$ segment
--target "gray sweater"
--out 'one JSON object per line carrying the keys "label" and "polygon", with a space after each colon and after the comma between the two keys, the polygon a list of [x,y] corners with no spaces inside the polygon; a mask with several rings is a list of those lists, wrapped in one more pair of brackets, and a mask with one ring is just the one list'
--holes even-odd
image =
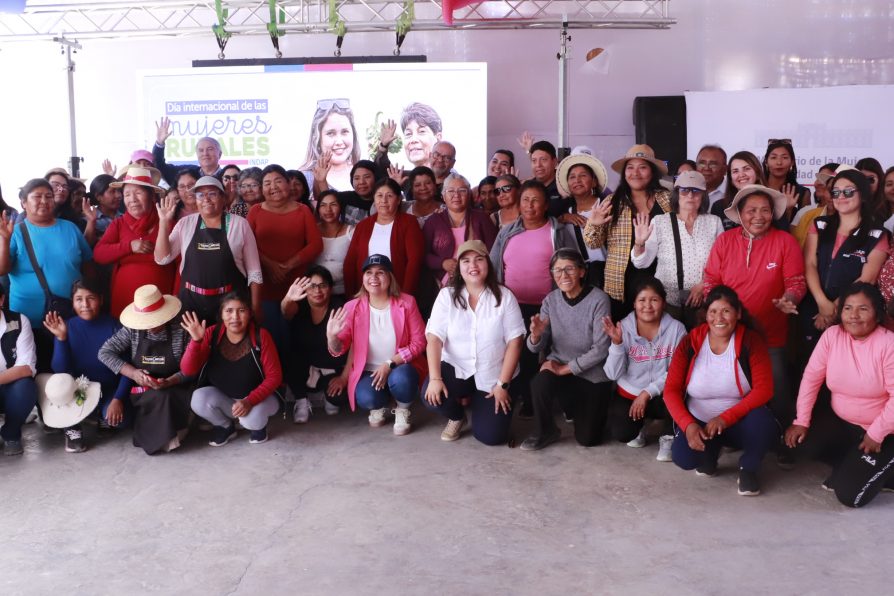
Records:
{"label": "gray sweater", "polygon": [[549,318],[549,324],[537,344],[533,344],[529,335],[527,345],[532,352],[540,352],[548,349],[547,358],[564,364],[568,364],[573,374],[594,383],[605,382],[608,378],[603,370],[603,364],[607,358],[611,341],[602,328],[601,318],[610,314],[610,299],[601,289],[593,288],[585,298],[573,306],[567,303],[561,291],[557,289],[547,295],[541,307],[540,316]]}

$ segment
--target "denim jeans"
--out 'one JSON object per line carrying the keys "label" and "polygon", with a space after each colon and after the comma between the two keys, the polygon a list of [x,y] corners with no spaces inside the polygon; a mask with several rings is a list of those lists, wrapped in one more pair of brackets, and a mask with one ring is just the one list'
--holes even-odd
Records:
{"label": "denim jeans", "polygon": [[[705,450],[701,452],[693,450],[688,443],[684,429],[678,429],[672,445],[672,454],[674,463],[684,470],[694,469],[703,465],[716,463],[722,446],[728,446],[743,450],[738,466],[747,471],[758,472],[762,460],[767,451],[778,442],[779,428],[773,415],[767,407],[762,406],[751,411],[736,423],[726,428],[721,434],[710,440],[704,441]],[[705,422],[697,421],[700,426],[705,426]]]}
{"label": "denim jeans", "polygon": [[17,441],[21,439],[21,429],[25,421],[37,402],[37,390],[34,378],[26,377],[0,386],[0,401],[3,405],[5,413],[5,422],[0,431],[0,437],[6,441]]}
{"label": "denim jeans", "polygon": [[411,364],[405,363],[392,370],[388,376],[386,387],[382,389],[374,389],[372,379],[372,372],[363,372],[355,390],[355,399],[358,406],[367,410],[381,409],[387,407],[392,397],[400,406],[405,407],[417,398],[419,391],[419,373]]}

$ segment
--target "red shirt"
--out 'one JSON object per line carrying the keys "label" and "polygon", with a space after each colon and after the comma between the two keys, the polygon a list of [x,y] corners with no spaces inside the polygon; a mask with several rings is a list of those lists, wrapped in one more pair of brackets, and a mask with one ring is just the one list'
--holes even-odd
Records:
{"label": "red shirt", "polygon": [[262,299],[281,301],[291,284],[296,278],[304,273],[322,251],[323,247],[322,239],[310,209],[302,204],[297,204],[298,208],[293,211],[282,213],[272,212],[263,208],[261,204],[255,204],[248,213],[247,220],[255,236],[259,253],[263,256],[278,262],[286,262],[297,255],[300,259],[298,266],[289,270],[281,283],[274,283],[270,270],[262,263],[264,281],[261,292]]}

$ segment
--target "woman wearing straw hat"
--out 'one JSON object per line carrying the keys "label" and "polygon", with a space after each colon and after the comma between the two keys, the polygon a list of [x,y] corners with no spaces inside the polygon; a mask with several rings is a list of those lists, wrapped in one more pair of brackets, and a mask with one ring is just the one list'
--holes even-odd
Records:
{"label": "woman wearing straw hat", "polygon": [[654,276],[654,267],[639,270],[630,263],[630,255],[634,242],[634,216],[641,214],[651,218],[670,211],[670,193],[660,185],[660,177],[667,174],[667,168],[664,162],[655,158],[654,150],[647,145],[635,145],[628,150],[626,155],[612,164],[612,168],[623,177],[614,193],[594,206],[584,229],[584,240],[589,248],[606,248],[607,253],[605,271],[604,289],[612,301],[612,319],[618,321],[632,311],[632,296],[629,295],[637,279]]}
{"label": "woman wearing straw hat", "polygon": [[565,224],[577,241],[579,251],[587,264],[587,275],[586,282],[599,288],[603,287],[606,254],[604,248],[591,248],[586,245],[583,236],[583,230],[592,211],[599,199],[607,181],[606,171],[601,161],[587,154],[573,154],[563,159],[559,164],[556,177],[557,187],[561,195],[568,198],[558,203],[562,208],[562,212],[555,215],[560,223]]}
{"label": "woman wearing straw hat", "polygon": [[235,289],[249,288],[256,320],[262,321],[260,288],[262,281],[261,265],[255,237],[247,220],[224,212],[225,192],[222,183],[212,176],[203,176],[191,190],[195,192],[200,212],[181,218],[174,226],[176,203],[171,197],[165,197],[158,206],[159,231],[154,253],[156,263],[165,266],[181,256],[180,271],[181,277],[179,295],[185,310],[193,311],[203,320],[209,323],[216,321],[221,296]]}
{"label": "woman wearing straw hat", "polygon": [[135,410],[133,443],[149,454],[175,449],[186,435],[190,409],[191,386],[180,371],[180,361],[189,338],[176,320],[182,304],[176,297],[162,294],[156,286],[146,284],[134,292],[134,301],[122,311],[120,318],[123,328],[105,342],[99,352],[99,360],[115,373],[126,376],[135,382],[129,396]]}
{"label": "woman wearing straw hat", "polygon": [[162,175],[153,168],[131,165],[126,170],[122,181],[111,184],[110,188],[122,188],[125,208],[124,215],[112,221],[94,249],[94,260],[101,265],[115,265],[112,273],[110,314],[117,318],[125,307],[132,301],[135,289],[143,285],[155,285],[163,293],[173,292],[175,264],[161,265],[156,264],[153,253],[159,230],[159,217],[155,205],[158,196],[164,192],[158,185]]}

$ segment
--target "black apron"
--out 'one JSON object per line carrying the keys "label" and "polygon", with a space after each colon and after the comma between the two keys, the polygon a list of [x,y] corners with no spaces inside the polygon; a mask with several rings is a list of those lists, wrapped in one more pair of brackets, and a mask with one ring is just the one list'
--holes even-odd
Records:
{"label": "black apron", "polygon": [[233,290],[246,289],[246,278],[238,269],[227,239],[227,213],[222,218],[222,225],[220,229],[203,227],[202,217],[197,218],[196,228],[192,240],[183,254],[183,265],[179,295],[184,311],[193,311],[210,326],[217,322],[220,300],[223,295]]}
{"label": "black apron", "polygon": [[[187,428],[190,409],[191,390],[188,384],[183,384],[159,390],[136,386],[131,391],[131,401],[135,408],[135,416],[133,438],[133,446],[142,447],[147,454],[153,454],[163,449],[176,436],[178,431]],[[165,329],[166,339],[161,341],[150,340],[146,334],[142,331],[133,364],[136,368],[148,371],[151,376],[160,379],[166,378],[180,371],[179,361],[174,356],[171,338],[171,327]]]}

